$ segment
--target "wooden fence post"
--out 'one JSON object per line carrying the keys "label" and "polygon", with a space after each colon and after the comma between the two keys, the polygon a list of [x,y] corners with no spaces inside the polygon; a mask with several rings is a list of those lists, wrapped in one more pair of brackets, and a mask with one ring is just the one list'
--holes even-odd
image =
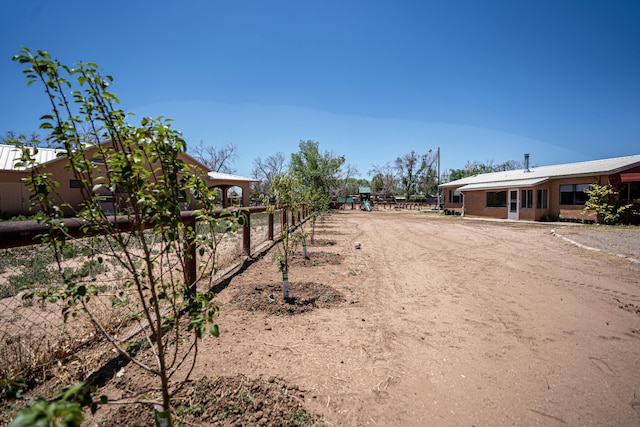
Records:
{"label": "wooden fence post", "polygon": [[274,215],[271,211],[269,214],[268,212],[268,239],[270,240],[274,240]]}
{"label": "wooden fence post", "polygon": [[243,233],[243,253],[248,256],[251,254],[251,229],[250,212],[246,210],[242,210],[242,215],[244,216]]}
{"label": "wooden fence post", "polygon": [[196,221],[194,217],[183,217],[183,222],[186,228],[191,227],[193,231],[192,233],[186,233],[186,238],[184,244],[187,258],[185,266],[186,270],[184,274],[186,282],[194,292],[197,290],[197,266],[195,238],[196,238]]}

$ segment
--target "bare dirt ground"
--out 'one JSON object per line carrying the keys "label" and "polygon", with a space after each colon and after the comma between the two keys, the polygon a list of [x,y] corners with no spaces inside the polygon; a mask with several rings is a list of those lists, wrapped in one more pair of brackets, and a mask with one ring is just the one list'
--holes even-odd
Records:
{"label": "bare dirt ground", "polygon": [[[406,426],[607,425],[640,426],[640,265],[622,258],[577,247],[551,234],[553,225],[472,221],[410,211],[339,211],[317,225],[316,244],[309,247],[310,260],[297,259],[290,273],[292,301],[281,301],[280,278],[271,249],[218,293],[220,338],[205,338],[192,379],[213,383],[219,378],[233,379],[237,391],[242,378],[262,379],[249,390],[284,394],[289,400],[266,401],[245,410],[257,413],[231,425],[285,425],[270,410],[286,404],[311,414],[304,422],[330,426],[401,425]],[[102,390],[113,397],[145,380],[130,364]],[[185,425],[225,424],[214,415],[204,417],[207,400],[192,394],[182,398],[183,403],[199,407]],[[148,425],[148,410],[115,414],[112,424]],[[100,410],[94,420],[114,417]],[[303,425],[301,418],[290,418],[289,425]]]}

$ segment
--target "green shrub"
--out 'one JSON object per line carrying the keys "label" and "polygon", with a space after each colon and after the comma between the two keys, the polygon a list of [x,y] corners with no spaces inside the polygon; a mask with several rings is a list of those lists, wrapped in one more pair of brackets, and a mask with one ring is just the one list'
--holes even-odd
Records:
{"label": "green shrub", "polygon": [[611,225],[620,223],[622,217],[628,210],[632,204],[624,204],[620,202],[619,191],[614,187],[610,185],[600,185],[595,183],[591,185],[591,189],[586,191],[589,197],[585,204],[584,210],[588,212],[595,213],[598,223]]}

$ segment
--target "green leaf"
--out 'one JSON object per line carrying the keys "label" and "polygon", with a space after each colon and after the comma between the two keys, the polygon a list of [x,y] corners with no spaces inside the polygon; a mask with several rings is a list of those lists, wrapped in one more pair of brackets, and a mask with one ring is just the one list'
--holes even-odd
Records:
{"label": "green leaf", "polygon": [[215,324],[210,327],[210,332],[213,336],[218,337],[219,335],[219,328],[217,324]]}

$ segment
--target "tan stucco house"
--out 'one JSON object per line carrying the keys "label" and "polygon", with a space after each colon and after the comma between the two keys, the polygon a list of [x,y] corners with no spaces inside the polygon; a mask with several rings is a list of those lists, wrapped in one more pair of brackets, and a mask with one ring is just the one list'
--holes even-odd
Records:
{"label": "tan stucco house", "polygon": [[[594,183],[604,185],[609,183],[619,189],[621,199],[631,203],[640,199],[640,155],[622,157],[574,163],[546,166],[542,166],[482,174],[453,181],[440,185],[444,198],[443,208],[448,212],[453,212],[467,216],[519,220],[567,219],[572,220],[596,220],[593,215],[584,211],[584,205],[587,198],[585,191]],[[640,218],[636,215],[628,218],[629,222],[637,223]]]}
{"label": "tan stucco house", "polygon": [[[22,180],[29,175],[29,171],[24,168],[15,166],[20,156],[20,151],[12,145],[0,145],[0,217],[10,217],[18,215],[31,215],[35,213],[30,209],[29,190]],[[66,168],[68,161],[65,150],[46,148],[38,148],[35,157],[37,163],[45,166],[45,171],[52,174],[54,179],[60,183],[58,190],[62,199],[76,209],[83,200],[81,192],[71,171]],[[256,180],[239,176],[209,171],[202,163],[185,153],[180,153],[181,160],[188,164],[196,167],[203,171],[205,181],[209,188],[219,188],[222,196],[221,205],[225,207],[229,206],[228,191],[234,187],[239,187],[242,191],[242,206],[249,206],[250,199],[250,184]],[[99,157],[94,157],[97,148],[87,150],[87,156],[95,162],[99,162]],[[196,208],[185,204],[184,209]],[[103,146],[111,143],[105,142]]]}

